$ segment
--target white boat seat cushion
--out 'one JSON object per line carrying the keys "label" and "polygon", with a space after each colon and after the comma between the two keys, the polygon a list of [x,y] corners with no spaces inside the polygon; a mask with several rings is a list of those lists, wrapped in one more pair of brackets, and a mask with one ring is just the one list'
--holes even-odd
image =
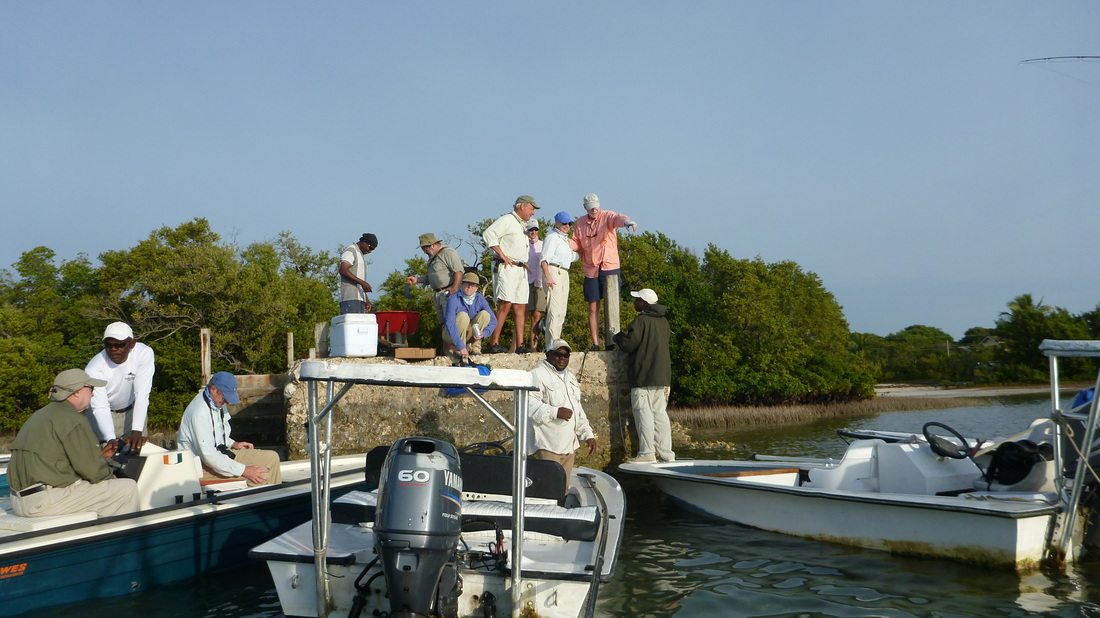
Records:
{"label": "white boat seat cushion", "polygon": [[0,516],[0,529],[8,530],[16,532],[28,532],[97,520],[97,514],[93,511],[87,511],[63,515],[39,517],[24,517],[4,512]]}

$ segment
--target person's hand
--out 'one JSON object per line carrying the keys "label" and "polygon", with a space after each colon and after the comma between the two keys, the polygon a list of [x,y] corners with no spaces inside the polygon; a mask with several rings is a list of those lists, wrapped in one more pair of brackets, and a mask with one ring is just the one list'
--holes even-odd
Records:
{"label": "person's hand", "polygon": [[129,445],[131,452],[140,450],[148,441],[148,438],[144,437],[142,432],[138,430],[133,430],[128,438],[126,438],[124,443]]}
{"label": "person's hand", "polygon": [[364,281],[360,284],[360,287],[367,293],[372,293],[373,291],[372,287],[368,282]]}
{"label": "person's hand", "polygon": [[242,476],[246,479],[254,484],[265,484],[267,481],[267,469],[259,466],[251,465],[247,466]]}
{"label": "person's hand", "polygon": [[373,306],[369,298],[365,298],[364,301],[364,307],[366,312],[370,312],[373,310]]}
{"label": "person's hand", "polygon": [[559,407],[557,413],[557,418],[559,419],[569,421],[573,414],[573,410],[563,407]]}
{"label": "person's hand", "polygon": [[585,441],[588,447],[588,452],[590,455],[595,453],[597,448],[597,442],[595,438],[590,438]]}
{"label": "person's hand", "polygon": [[232,448],[237,449],[253,449],[255,448],[253,444],[249,442],[240,441],[232,443]]}
{"label": "person's hand", "polygon": [[550,278],[548,276],[545,281],[546,286],[550,288],[554,288],[556,284],[557,283]]}
{"label": "person's hand", "polygon": [[464,348],[460,350],[459,349],[458,354],[463,358],[468,358],[469,356],[469,348]]}
{"label": "person's hand", "polygon": [[101,451],[104,458],[109,459],[113,457],[117,453],[118,447],[118,442],[115,438],[106,442],[102,447]]}
{"label": "person's hand", "polygon": [[634,232],[636,232],[637,228],[637,223],[632,220],[627,220],[624,226],[624,227],[629,229],[629,231]]}
{"label": "person's hand", "polygon": [[409,276],[405,278],[408,285],[416,285],[420,282],[418,276]]}

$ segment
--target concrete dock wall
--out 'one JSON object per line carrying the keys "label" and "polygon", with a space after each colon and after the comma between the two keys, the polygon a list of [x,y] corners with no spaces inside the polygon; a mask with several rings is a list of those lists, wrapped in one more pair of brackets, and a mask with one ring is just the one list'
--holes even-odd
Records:
{"label": "concrete dock wall", "polygon": [[[507,429],[487,410],[469,394],[446,396],[441,389],[386,387],[355,385],[335,406],[333,421],[333,450],[335,454],[363,452],[407,436],[426,436],[448,441],[459,447],[478,442],[497,441],[508,435]],[[602,469],[632,454],[627,420],[631,413],[624,355],[613,350],[573,353],[570,368],[581,383],[582,404],[597,437],[597,452],[590,456],[585,448],[577,451],[577,464]],[[289,381],[283,389],[286,411],[287,456],[291,459],[306,458],[307,387],[297,380],[300,362],[292,367]],[[544,359],[543,353],[486,355],[476,358],[496,369],[531,369]],[[502,416],[513,421],[513,393],[491,391],[482,395]],[[342,358],[338,362],[406,364],[401,359],[375,358]],[[441,357],[414,363],[450,367],[452,359]],[[322,386],[321,401],[326,400]]]}

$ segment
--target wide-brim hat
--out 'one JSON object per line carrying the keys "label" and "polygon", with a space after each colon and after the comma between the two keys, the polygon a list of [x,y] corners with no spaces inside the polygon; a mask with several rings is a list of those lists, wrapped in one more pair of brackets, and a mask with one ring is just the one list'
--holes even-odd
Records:
{"label": "wide-brim hat", "polygon": [[432,233],[427,233],[419,236],[419,243],[418,247],[423,247],[433,245],[437,243],[442,242]]}
{"label": "wide-brim hat", "polygon": [[481,281],[480,276],[476,273],[470,272],[466,272],[461,279],[462,283],[470,283],[481,286]]}

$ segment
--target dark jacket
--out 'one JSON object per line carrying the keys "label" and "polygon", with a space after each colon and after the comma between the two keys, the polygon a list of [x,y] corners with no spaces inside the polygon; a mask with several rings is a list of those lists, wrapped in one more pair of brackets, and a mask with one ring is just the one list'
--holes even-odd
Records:
{"label": "dark jacket", "polygon": [[652,304],[643,309],[635,318],[626,330],[615,334],[613,340],[618,348],[628,354],[628,376],[631,387],[671,386],[671,364],[669,347],[670,337],[670,328],[665,315],[667,306],[660,304]]}

